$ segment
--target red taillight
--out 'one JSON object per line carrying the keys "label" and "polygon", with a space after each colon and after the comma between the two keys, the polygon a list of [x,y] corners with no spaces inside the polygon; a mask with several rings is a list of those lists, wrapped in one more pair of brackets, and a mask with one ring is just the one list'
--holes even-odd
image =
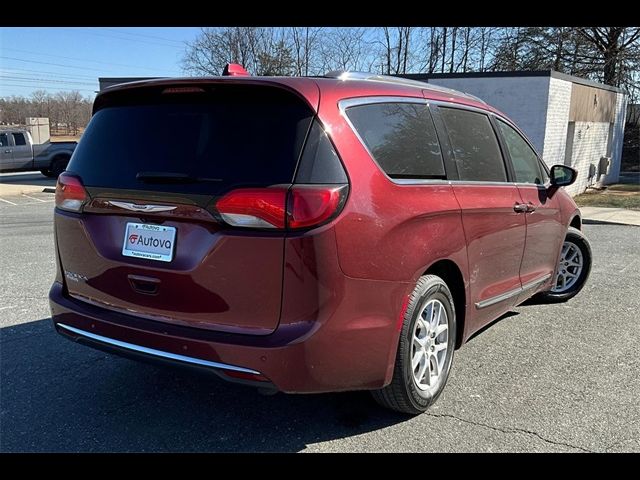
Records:
{"label": "red taillight", "polygon": [[324,223],[338,213],[346,196],[346,186],[326,186],[304,185],[296,185],[291,189],[288,200],[288,227],[293,229],[298,228],[303,228],[318,225]]}
{"label": "red taillight", "polygon": [[226,222],[233,226],[263,228],[285,228],[285,212],[287,188],[277,188],[247,188],[234,190],[223,197],[216,203],[216,208]]}
{"label": "red taillight", "polygon": [[297,229],[317,226],[329,220],[339,213],[344,203],[348,189],[347,185],[295,185],[289,189],[284,187],[264,188],[250,188],[234,190],[224,196],[216,203],[216,207],[223,220],[232,226],[256,228],[282,229],[286,228]]}
{"label": "red taillight", "polygon": [[65,210],[76,212],[80,212],[84,204],[88,199],[88,195],[81,181],[78,177],[65,173],[59,175],[56,186],[55,197],[55,203],[56,207]]}

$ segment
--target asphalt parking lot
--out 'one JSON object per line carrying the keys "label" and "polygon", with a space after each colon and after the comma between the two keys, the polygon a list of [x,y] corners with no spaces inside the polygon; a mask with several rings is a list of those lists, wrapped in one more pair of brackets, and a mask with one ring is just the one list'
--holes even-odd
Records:
{"label": "asphalt parking lot", "polygon": [[302,396],[261,396],[255,391],[179,370],[141,364],[76,345],[53,333],[46,296],[54,275],[52,227],[53,195],[42,193],[4,197],[0,205],[0,292],[0,452],[13,452],[232,451],[378,452],[382,451],[459,452],[543,451],[547,452],[640,451],[640,256],[640,227],[586,224],[584,230],[591,240],[595,259],[590,281],[580,295],[564,305],[522,305],[456,351],[450,382],[436,405],[427,413],[413,418],[381,410],[364,392]]}

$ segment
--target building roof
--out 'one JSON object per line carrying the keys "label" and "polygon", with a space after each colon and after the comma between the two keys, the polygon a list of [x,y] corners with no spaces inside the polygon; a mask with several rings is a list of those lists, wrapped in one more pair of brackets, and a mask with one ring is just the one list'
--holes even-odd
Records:
{"label": "building roof", "polygon": [[533,71],[510,71],[488,72],[445,73],[420,73],[412,74],[412,73],[397,75],[406,78],[421,81],[427,81],[430,79],[465,78],[497,78],[520,77],[550,77],[574,83],[601,89],[621,93],[628,93],[623,89],[587,79],[551,70],[535,70]]}

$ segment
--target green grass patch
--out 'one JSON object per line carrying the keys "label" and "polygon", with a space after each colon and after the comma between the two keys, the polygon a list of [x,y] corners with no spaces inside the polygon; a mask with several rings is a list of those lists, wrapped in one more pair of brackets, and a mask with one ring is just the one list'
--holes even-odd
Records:
{"label": "green grass patch", "polygon": [[622,208],[640,211],[640,193],[636,195],[625,195],[601,193],[586,193],[574,197],[574,200],[579,207],[587,206],[592,207]]}
{"label": "green grass patch", "polygon": [[615,185],[610,185],[608,186],[608,190],[618,191],[633,192],[640,192],[640,184],[613,184]]}

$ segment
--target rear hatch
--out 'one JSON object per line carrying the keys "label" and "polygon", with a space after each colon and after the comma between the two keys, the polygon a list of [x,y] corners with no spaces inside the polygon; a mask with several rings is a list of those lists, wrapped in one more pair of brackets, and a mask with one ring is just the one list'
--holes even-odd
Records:
{"label": "rear hatch", "polygon": [[[284,231],[265,228],[233,228],[221,218],[215,204],[231,191],[286,191],[292,184],[301,152],[315,113],[305,100],[282,87],[223,81],[192,86],[163,84],[98,96],[93,117],[61,181],[77,180],[87,195],[80,212],[57,209],[56,233],[67,289],[72,297],[108,308],[148,318],[200,328],[261,335],[271,333],[278,325],[282,292]],[[73,197],[73,184],[65,187]],[[233,212],[235,197],[229,201]]]}

